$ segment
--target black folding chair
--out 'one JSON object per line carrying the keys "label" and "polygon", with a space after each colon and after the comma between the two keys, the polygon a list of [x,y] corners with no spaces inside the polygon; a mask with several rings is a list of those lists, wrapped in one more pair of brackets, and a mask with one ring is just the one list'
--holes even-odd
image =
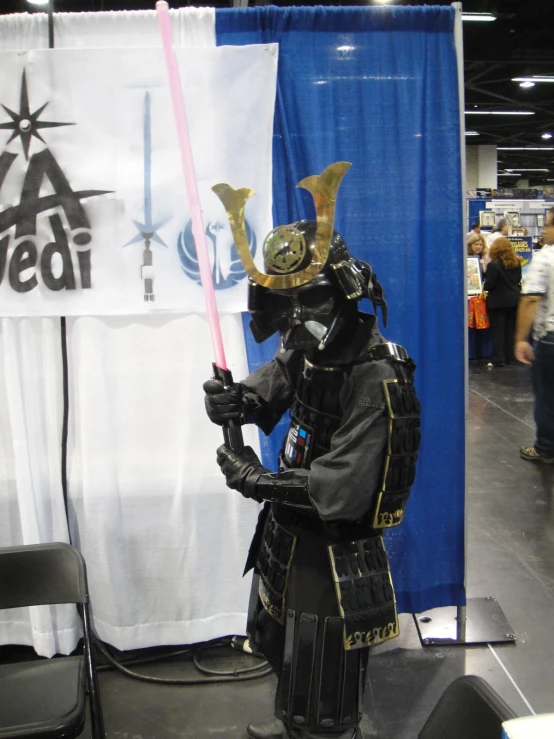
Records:
{"label": "black folding chair", "polygon": [[89,601],[85,562],[78,550],[65,543],[47,544],[0,548],[0,609],[52,604],[75,603],[82,621],[84,642],[82,654],[0,665],[0,739],[51,739],[76,737],[84,730],[86,712],[86,692],[89,697],[92,735],[93,739],[104,739],[105,735],[99,694],[98,683],[91,643]]}
{"label": "black folding chair", "polygon": [[518,717],[514,712],[482,678],[474,675],[459,677],[447,687],[428,719],[417,739],[488,739],[502,739],[502,722]]}

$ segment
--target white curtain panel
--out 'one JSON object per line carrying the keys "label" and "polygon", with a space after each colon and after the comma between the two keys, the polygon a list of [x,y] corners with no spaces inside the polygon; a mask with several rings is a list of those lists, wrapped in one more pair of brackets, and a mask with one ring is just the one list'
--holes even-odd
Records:
{"label": "white curtain panel", "polygon": [[[68,540],[68,535],[60,475],[63,402],[59,319],[52,318],[14,319],[3,318],[0,325],[0,405],[0,546],[6,546]],[[0,611],[0,644],[32,644],[40,655],[50,656],[56,652],[63,653],[73,650],[79,635],[74,609],[67,607],[40,607]]]}
{"label": "white curtain panel", "polygon": [[[204,316],[166,317],[157,315],[138,318],[79,318],[68,321],[70,368],[71,443],[69,449],[73,538],[88,563],[95,626],[100,637],[122,650],[161,644],[193,643],[222,635],[244,632],[249,581],[241,576],[259,507],[227,488],[215,460],[216,449],[223,441],[221,429],[208,422],[204,408],[202,384],[210,375],[212,357],[208,323]],[[222,331],[234,360],[231,366],[236,379],[248,374],[240,313],[222,319]],[[257,431],[245,428],[245,442],[258,447]]]}
{"label": "white curtain panel", "polygon": [[[215,462],[215,450],[222,441],[221,431],[209,423],[203,409],[202,382],[210,376],[212,353],[208,327],[203,315],[157,315],[139,318],[68,318],[70,433],[68,447],[69,511],[73,542],[82,549],[88,567],[94,623],[100,637],[120,649],[200,641],[229,633],[245,633],[248,582],[240,577],[258,508],[227,488]],[[4,319],[0,323],[0,396],[3,412],[0,416],[0,546],[68,540],[60,473],[63,402],[59,319]],[[154,11],[55,15],[56,45],[63,48],[160,45]],[[77,621],[63,609],[37,608],[0,612],[0,644],[29,644],[43,656],[72,651],[78,639]],[[21,14],[0,18],[0,51],[46,47],[47,27],[45,14]],[[172,12],[174,35],[178,45],[215,46],[215,18],[213,9],[184,9]],[[228,360],[237,380],[248,374],[240,313],[222,319]],[[258,448],[257,433],[248,431],[245,441]]]}

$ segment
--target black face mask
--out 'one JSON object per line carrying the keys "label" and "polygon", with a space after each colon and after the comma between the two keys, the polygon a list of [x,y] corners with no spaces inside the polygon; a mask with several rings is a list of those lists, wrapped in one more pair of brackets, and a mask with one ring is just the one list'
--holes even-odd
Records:
{"label": "black face mask", "polygon": [[316,280],[297,288],[279,291],[250,285],[249,308],[252,317],[251,328],[256,341],[261,342],[277,331],[281,334],[281,345],[283,349],[297,349],[304,350],[325,348],[336,336],[352,308],[338,290],[324,278],[320,280]]}

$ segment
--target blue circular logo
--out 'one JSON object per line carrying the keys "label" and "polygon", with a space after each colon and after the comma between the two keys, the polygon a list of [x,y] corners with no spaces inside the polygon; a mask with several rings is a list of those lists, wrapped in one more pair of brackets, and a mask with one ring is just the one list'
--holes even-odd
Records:
{"label": "blue circular logo", "polygon": [[[240,260],[233,238],[231,228],[227,220],[223,221],[212,220],[208,222],[205,231],[208,253],[212,270],[212,277],[214,289],[223,290],[231,287],[247,276]],[[195,243],[192,231],[192,223],[189,219],[184,229],[179,234],[177,247],[181,266],[189,278],[200,284],[200,273]],[[254,232],[246,221],[246,233],[251,254],[255,258],[256,248],[256,237]]]}

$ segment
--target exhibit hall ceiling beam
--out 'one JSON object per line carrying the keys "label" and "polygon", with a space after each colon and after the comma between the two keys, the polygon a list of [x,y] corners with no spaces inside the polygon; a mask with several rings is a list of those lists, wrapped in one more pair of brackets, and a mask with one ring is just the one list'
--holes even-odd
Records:
{"label": "exhibit hall ceiling beam", "polygon": [[536,112],[544,113],[550,116],[554,113],[553,109],[544,108],[528,101],[523,102],[507,96],[502,95],[485,90],[481,87],[469,84],[466,84],[466,89],[470,89],[474,92],[480,93],[486,96],[501,100],[504,102],[508,102],[512,105],[519,106],[525,105],[524,106]]}
{"label": "exhibit hall ceiling beam", "polygon": [[489,74],[496,69],[502,68],[503,65],[499,63],[492,65],[480,65],[483,67],[480,72],[466,80],[465,85],[466,87],[471,84],[475,83],[476,81],[484,76]]}

